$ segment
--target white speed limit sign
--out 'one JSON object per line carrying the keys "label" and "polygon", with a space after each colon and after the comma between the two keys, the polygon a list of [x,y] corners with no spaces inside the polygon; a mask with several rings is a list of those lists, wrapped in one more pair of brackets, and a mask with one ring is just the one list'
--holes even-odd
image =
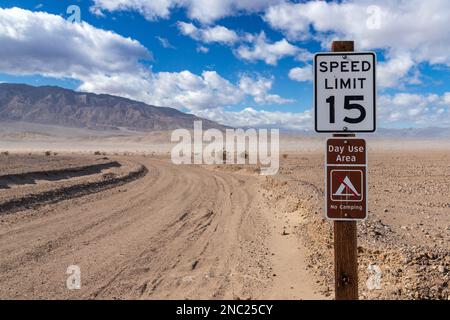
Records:
{"label": "white speed limit sign", "polygon": [[376,129],[376,81],[375,77],[376,67],[376,55],[372,52],[335,52],[331,53],[316,53],[314,60],[314,93],[315,115],[315,132],[374,132]]}

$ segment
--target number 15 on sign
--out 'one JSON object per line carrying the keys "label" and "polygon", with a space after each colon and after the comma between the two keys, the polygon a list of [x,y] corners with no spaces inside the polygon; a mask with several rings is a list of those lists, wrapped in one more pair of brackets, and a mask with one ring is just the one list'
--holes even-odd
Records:
{"label": "number 15 on sign", "polygon": [[376,81],[375,79],[376,59],[375,53],[369,52],[356,53],[342,52],[334,53],[319,53],[315,55],[314,62],[314,93],[315,115],[315,132],[374,132],[376,128]]}

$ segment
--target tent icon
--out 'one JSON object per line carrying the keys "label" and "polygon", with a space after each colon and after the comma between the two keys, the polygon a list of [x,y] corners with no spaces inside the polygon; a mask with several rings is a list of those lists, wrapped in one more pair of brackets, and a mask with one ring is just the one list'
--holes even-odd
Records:
{"label": "tent icon", "polygon": [[361,201],[363,197],[363,172],[360,170],[332,170],[330,174],[331,174],[331,200],[336,201],[348,202],[355,201]]}
{"label": "tent icon", "polygon": [[[338,189],[335,193],[332,194],[335,196],[354,196],[359,197],[360,195],[348,177],[346,175],[344,179],[340,181],[341,183]],[[344,193],[344,192],[348,192],[349,193]]]}

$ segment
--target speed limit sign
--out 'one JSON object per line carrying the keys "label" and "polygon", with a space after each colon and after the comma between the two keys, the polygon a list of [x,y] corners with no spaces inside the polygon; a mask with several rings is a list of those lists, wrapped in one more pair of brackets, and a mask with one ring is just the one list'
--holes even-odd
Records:
{"label": "speed limit sign", "polygon": [[332,53],[316,53],[314,60],[314,93],[315,115],[315,132],[374,132],[376,129],[376,55],[372,52],[334,52]]}

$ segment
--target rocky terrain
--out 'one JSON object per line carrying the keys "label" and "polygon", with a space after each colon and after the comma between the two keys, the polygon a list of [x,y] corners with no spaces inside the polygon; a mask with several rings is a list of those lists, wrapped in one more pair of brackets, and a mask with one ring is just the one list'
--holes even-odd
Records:
{"label": "rocky terrain", "polygon": [[[416,152],[400,152],[394,153],[374,152],[369,155],[370,166],[369,177],[369,219],[358,223],[358,250],[360,299],[450,299],[449,283],[450,279],[450,173],[449,152]],[[281,175],[266,182],[270,202],[277,206],[281,206],[286,216],[286,228],[301,238],[309,250],[308,269],[318,276],[323,292],[327,296],[332,296],[334,288],[333,261],[333,224],[323,218],[323,160],[320,154],[288,155],[282,164]],[[381,271],[380,289],[367,284],[374,279],[374,266]],[[291,224],[288,218],[293,215],[301,215],[303,223]]]}

